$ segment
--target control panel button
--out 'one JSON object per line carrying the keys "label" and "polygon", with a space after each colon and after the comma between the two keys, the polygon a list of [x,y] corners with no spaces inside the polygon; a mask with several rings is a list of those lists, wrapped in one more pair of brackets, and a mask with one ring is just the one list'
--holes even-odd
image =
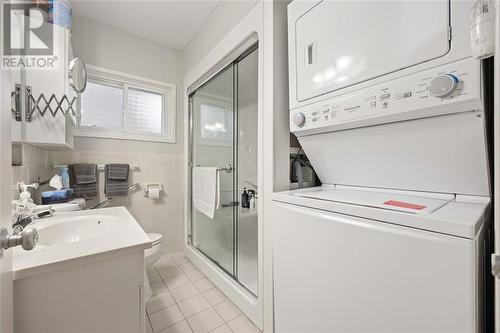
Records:
{"label": "control panel button", "polygon": [[304,113],[300,112],[298,113],[296,113],[293,118],[293,122],[295,125],[300,127],[304,125],[305,123],[305,117]]}
{"label": "control panel button", "polygon": [[430,95],[435,97],[442,98],[447,96],[451,94],[456,88],[459,81],[457,77],[451,74],[443,74],[445,75],[440,75],[431,80],[429,87],[429,91]]}
{"label": "control panel button", "polygon": [[385,93],[380,96],[381,99],[385,99],[389,98],[391,94],[389,93]]}

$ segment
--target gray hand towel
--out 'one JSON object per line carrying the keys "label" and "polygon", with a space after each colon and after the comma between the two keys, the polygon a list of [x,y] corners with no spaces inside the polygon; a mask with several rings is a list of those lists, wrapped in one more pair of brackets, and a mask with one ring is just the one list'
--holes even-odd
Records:
{"label": "gray hand towel", "polygon": [[129,168],[130,168],[128,164],[106,164],[105,167],[105,187],[104,191],[107,198],[110,198],[120,196],[127,196],[129,184],[128,180],[129,174]]}
{"label": "gray hand towel", "polygon": [[87,199],[96,198],[98,195],[98,185],[97,164],[73,164],[68,166],[68,170],[70,178],[70,186],[74,191],[73,196],[77,198],[83,198]]}

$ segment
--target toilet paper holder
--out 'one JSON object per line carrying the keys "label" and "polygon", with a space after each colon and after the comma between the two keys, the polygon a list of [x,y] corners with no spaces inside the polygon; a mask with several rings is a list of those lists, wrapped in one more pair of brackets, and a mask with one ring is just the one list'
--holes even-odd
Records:
{"label": "toilet paper holder", "polygon": [[150,190],[155,190],[157,189],[160,194],[164,189],[163,186],[163,184],[157,183],[147,183],[145,184],[144,185],[144,196],[146,197],[150,197]]}

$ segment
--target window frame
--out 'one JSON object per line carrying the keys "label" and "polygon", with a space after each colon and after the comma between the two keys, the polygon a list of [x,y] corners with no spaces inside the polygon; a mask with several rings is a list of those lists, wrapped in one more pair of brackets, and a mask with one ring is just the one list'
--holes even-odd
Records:
{"label": "window frame", "polygon": [[194,106],[194,110],[198,110],[200,118],[198,123],[194,122],[194,128],[195,134],[194,134],[199,142],[203,142],[203,145],[212,146],[230,146],[233,144],[229,142],[227,137],[223,139],[217,138],[201,138],[201,107],[203,104],[223,109],[225,113],[225,119],[227,122],[228,112],[233,117],[232,122],[234,122],[234,107],[232,99],[226,99],[219,96],[214,95],[203,92],[197,92],[198,98],[193,99]]}
{"label": "window frame", "polygon": [[92,65],[87,65],[87,72],[89,82],[112,86],[123,88],[123,108],[126,108],[128,101],[128,89],[134,89],[161,94],[163,99],[162,112],[162,134],[140,131],[135,131],[130,129],[126,129],[126,121],[127,117],[124,111],[124,129],[111,129],[99,127],[84,126],[80,125],[74,129],[74,136],[81,137],[106,138],[112,139],[142,141],[171,143],[176,143],[176,85],[120,72]]}

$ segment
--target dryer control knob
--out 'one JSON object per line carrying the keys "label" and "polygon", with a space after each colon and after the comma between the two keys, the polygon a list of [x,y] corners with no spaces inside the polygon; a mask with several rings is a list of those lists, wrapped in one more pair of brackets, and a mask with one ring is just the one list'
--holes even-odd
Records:
{"label": "dryer control knob", "polygon": [[457,77],[451,74],[443,74],[445,75],[440,75],[431,80],[429,87],[429,94],[435,97],[442,98],[447,96],[451,94],[456,88],[458,84],[459,80]]}
{"label": "dryer control knob", "polygon": [[298,113],[296,113],[293,118],[293,122],[295,125],[300,127],[304,125],[305,121],[305,117],[304,113],[300,112]]}

